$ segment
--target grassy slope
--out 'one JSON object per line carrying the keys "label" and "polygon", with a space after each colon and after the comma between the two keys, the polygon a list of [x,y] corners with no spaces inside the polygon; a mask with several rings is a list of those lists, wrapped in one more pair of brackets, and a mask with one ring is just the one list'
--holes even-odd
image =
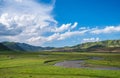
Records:
{"label": "grassy slope", "polygon": [[70,47],[57,48],[52,51],[60,51],[61,52],[66,51],[64,52],[69,51],[67,52],[73,51],[82,52],[80,51],[84,52],[89,51],[90,52],[94,52],[92,51],[97,52],[120,52],[120,40],[108,40],[104,41],[94,42],[89,42],[77,45]]}
{"label": "grassy slope", "polygon": [[102,52],[120,52],[120,40],[106,40],[106,41],[92,42],[84,43],[80,45],[75,46],[72,48],[77,48],[75,49],[79,51],[79,49],[83,49],[81,50],[85,51],[83,50],[88,51]]}
{"label": "grassy slope", "polygon": [[1,43],[0,44],[0,51],[13,51]]}
{"label": "grassy slope", "polygon": [[[112,61],[108,64],[106,65],[114,64],[114,66],[120,66],[120,54],[116,54],[102,53],[74,53],[62,53],[57,52],[51,53],[48,52],[44,53],[12,53],[2,52],[4,53],[0,53],[0,78],[119,78],[120,76],[120,71],[118,70],[94,70],[90,69],[74,68],[67,68],[52,66],[51,63],[47,64],[44,64],[45,61],[53,60],[60,61],[64,60],[79,59],[86,59],[93,56],[97,56],[105,58],[106,59],[102,61]],[[88,60],[88,62],[93,63],[92,60]],[[102,63],[101,61],[100,63]],[[115,63],[116,62],[118,63]]]}

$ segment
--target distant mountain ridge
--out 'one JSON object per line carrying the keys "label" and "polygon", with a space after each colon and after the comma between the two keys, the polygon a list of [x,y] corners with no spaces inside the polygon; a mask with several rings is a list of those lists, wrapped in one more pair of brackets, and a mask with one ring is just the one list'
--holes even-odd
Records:
{"label": "distant mountain ridge", "polygon": [[25,43],[11,42],[1,42],[0,45],[0,51],[7,51],[5,50],[10,51],[22,51],[31,52],[46,51],[51,51],[66,52],[120,52],[120,40],[108,40],[104,41],[94,42],[89,42],[80,44],[70,47],[55,48],[53,47],[47,47],[33,46]]}
{"label": "distant mountain ridge", "polygon": [[80,44],[70,47],[66,47],[54,49],[54,51],[72,51],[83,52],[81,51],[86,52],[91,52],[89,51],[98,52],[120,52],[120,40],[107,40],[105,41],[93,42],[89,42]]}
{"label": "distant mountain ridge", "polygon": [[1,42],[0,45],[0,51],[10,51],[12,50],[2,44]]}
{"label": "distant mountain ridge", "polygon": [[[11,50],[16,51],[24,51],[31,52],[40,51],[53,49],[53,47],[47,47],[33,46],[25,43],[11,42],[1,42],[0,44],[1,44]],[[2,48],[1,46],[0,48]]]}

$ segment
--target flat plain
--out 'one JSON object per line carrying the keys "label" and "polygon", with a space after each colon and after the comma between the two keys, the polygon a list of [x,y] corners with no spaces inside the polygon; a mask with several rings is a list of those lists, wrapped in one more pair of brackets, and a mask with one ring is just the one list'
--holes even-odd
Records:
{"label": "flat plain", "polygon": [[[118,53],[98,53],[80,52],[28,52],[30,53],[24,52],[7,52],[3,51],[1,52],[0,53],[0,78],[120,78],[120,69],[119,71],[120,65],[120,54]],[[65,61],[69,61],[70,60],[84,60],[84,63],[81,65],[86,66],[90,68],[79,68],[69,67],[55,66],[54,64]],[[118,69],[119,70],[115,70],[97,69],[93,69],[97,67],[117,67]],[[103,58],[99,60],[95,60],[99,58]],[[94,56],[94,59],[89,59],[92,58],[93,58]]]}

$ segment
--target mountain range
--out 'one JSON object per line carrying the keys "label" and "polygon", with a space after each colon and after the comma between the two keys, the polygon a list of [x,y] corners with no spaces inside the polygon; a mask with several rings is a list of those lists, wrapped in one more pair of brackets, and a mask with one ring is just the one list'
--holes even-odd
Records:
{"label": "mountain range", "polygon": [[80,44],[70,47],[63,47],[59,48],[51,47],[43,47],[30,45],[25,43],[11,42],[1,42],[0,45],[0,51],[20,51],[31,52],[46,51],[51,51],[66,52],[120,52],[120,40],[108,40],[104,41],[94,42],[89,42]]}
{"label": "mountain range", "polygon": [[55,48],[54,51],[63,51],[68,52],[66,51],[71,52],[69,51],[74,52],[120,52],[120,40],[104,40],[106,41],[93,42],[89,42],[80,44],[70,47],[69,47]]}
{"label": "mountain range", "polygon": [[53,49],[53,47],[43,47],[30,45],[25,43],[11,42],[1,42],[0,45],[1,43],[0,50],[5,50],[6,52],[6,50],[19,51],[33,52],[35,52],[40,51]]}

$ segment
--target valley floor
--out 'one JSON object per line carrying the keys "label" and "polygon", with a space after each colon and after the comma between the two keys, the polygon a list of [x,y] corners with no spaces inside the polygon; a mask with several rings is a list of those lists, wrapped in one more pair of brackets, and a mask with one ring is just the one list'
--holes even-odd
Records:
{"label": "valley floor", "polygon": [[[120,54],[118,53],[93,53],[85,52],[87,53],[75,52],[37,52],[31,53],[33,52],[28,53],[22,52],[0,52],[0,78],[120,78],[120,69],[119,71],[120,65]],[[115,67],[119,69],[117,70],[106,70],[95,69],[83,68],[65,67],[59,66],[55,66],[55,64],[61,62],[67,61],[70,60],[84,60],[84,63],[80,64],[87,67],[95,68],[93,67]],[[100,59],[99,60],[95,60],[98,59]],[[94,59],[89,59],[92,58]],[[103,58],[101,59],[98,58]]]}

